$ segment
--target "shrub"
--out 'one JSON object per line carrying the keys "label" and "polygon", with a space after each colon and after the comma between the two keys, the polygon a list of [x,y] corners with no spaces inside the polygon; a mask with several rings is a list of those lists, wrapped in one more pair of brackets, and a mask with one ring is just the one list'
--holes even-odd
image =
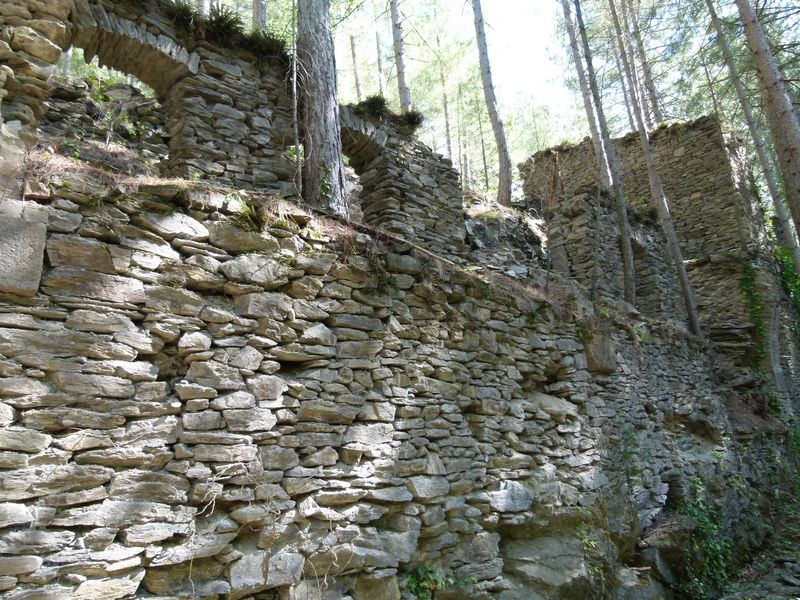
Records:
{"label": "shrub", "polygon": [[176,27],[184,30],[190,32],[194,30],[199,18],[199,15],[191,4],[186,0],[166,0],[163,4],[165,12],[172,20]]}
{"label": "shrub", "polygon": [[244,31],[244,23],[241,17],[237,11],[231,7],[222,5],[224,6],[212,6],[205,24],[205,31],[208,38],[219,43],[229,45],[243,37]]}
{"label": "shrub", "polygon": [[413,130],[416,130],[424,121],[424,116],[418,111],[412,110],[398,115],[396,119],[398,123],[403,126],[409,127]]}
{"label": "shrub", "polygon": [[390,113],[387,100],[381,94],[377,94],[368,97],[364,100],[355,105],[355,110],[356,114],[372,116],[372,117],[379,118],[389,115]]}
{"label": "shrub", "polygon": [[289,64],[291,60],[287,47],[286,40],[277,33],[269,31],[253,31],[241,39],[241,46],[255,55],[257,63],[269,60],[276,60],[285,65]]}

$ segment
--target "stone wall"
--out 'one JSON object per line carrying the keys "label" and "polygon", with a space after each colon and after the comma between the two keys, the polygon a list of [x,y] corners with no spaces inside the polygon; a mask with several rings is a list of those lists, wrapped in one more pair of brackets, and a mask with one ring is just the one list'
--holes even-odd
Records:
{"label": "stone wall", "polygon": [[[243,229],[242,203],[262,200],[172,184],[141,185],[127,196],[88,175],[58,175],[23,202],[4,201],[0,255],[19,258],[0,262],[0,565],[3,600],[36,597],[309,598],[397,600],[404,573],[415,565],[435,565],[471,583],[450,598],[586,598],[599,571],[620,584],[620,598],[662,598],[664,586],[682,565],[669,562],[652,541],[647,554],[632,553],[642,529],[660,526],[672,503],[690,494],[692,477],[702,477],[733,520],[744,520],[776,471],[763,446],[778,452],[784,431],[777,421],[753,416],[708,349],[671,326],[632,320],[622,312],[598,315],[578,285],[539,270],[523,286],[500,277],[487,281],[400,242],[384,246],[368,236],[280,204],[261,206],[262,230]],[[746,482],[744,489],[727,484],[726,469],[735,464]],[[797,411],[796,396],[783,407],[785,419]],[[654,571],[634,570],[649,555]]]}
{"label": "stone wall", "polygon": [[341,109],[343,152],[358,175],[362,188],[359,199],[364,221],[383,230],[398,234],[452,260],[461,261],[466,248],[465,241],[466,233],[462,191],[460,187],[458,174],[449,160],[435,153],[414,137],[412,133],[383,120],[357,114],[353,106],[346,106]]}
{"label": "stone wall", "polygon": [[154,0],[140,3],[80,0],[59,0],[51,2],[17,2],[0,17],[0,25],[5,25],[1,56],[9,70],[5,84],[6,95],[1,108],[5,122],[20,121],[28,130],[28,136],[33,138],[35,125],[45,114],[50,85],[48,81],[63,50],[73,45],[84,49],[87,61],[96,55],[102,64],[133,75],[154,89],[162,105],[170,143],[168,174],[187,177],[196,173],[202,176],[232,180],[240,185],[256,185],[289,193],[292,169],[289,159],[282,155],[283,142],[291,137],[291,114],[289,98],[284,89],[283,73],[279,67],[265,65],[259,70],[251,64],[251,57],[190,39],[176,29]]}
{"label": "stone wall", "polygon": [[[758,253],[768,246],[756,200],[752,195],[741,150],[723,134],[715,117],[704,117],[692,123],[675,125],[653,131],[651,138],[654,155],[670,204],[670,208],[692,285],[696,293],[703,331],[736,362],[752,360],[755,333],[741,281],[744,277],[744,263],[752,263],[757,273],[767,311],[766,321],[772,320],[770,310],[780,296],[780,285],[772,257]],[[651,216],[649,185],[641,147],[635,133],[615,141],[620,155],[622,178],[630,214],[652,224],[634,233],[636,239],[649,238],[651,243],[635,243],[635,257],[649,256],[645,270],[653,276],[644,280],[645,292],[638,307],[647,315],[685,320],[685,312],[661,233]],[[528,204],[552,221],[557,232],[565,227],[579,233],[591,217],[591,211],[573,209],[582,205],[582,196],[574,197],[586,186],[597,185],[597,176],[591,145],[588,139],[575,146],[543,151],[531,157],[521,167]],[[593,254],[579,234],[565,239],[570,257],[560,268],[584,281],[595,267],[601,272],[599,288],[607,296],[621,296],[622,276],[614,214],[607,211],[604,224],[606,241]],[[572,257],[584,256],[585,260],[576,262]],[[637,274],[643,266],[636,264]]]}
{"label": "stone wall", "polygon": [[[604,302],[617,302],[624,296],[621,270],[622,258],[615,206],[611,198],[595,186],[576,191],[575,197],[562,199],[557,208],[542,211],[547,222],[548,250],[553,268],[566,276],[573,278],[587,289],[592,298]],[[686,323],[686,311],[682,302],[674,268],[662,259],[665,243],[662,235],[649,213],[632,209],[629,214],[635,263],[637,292],[637,306],[644,315],[662,320],[674,320],[680,323]]]}
{"label": "stone wall", "polygon": [[[268,62],[254,67],[251,55],[193,39],[175,28],[156,0],[140,3],[106,0],[59,0],[55,2],[20,3],[0,17],[0,26],[5,26],[1,57],[7,65],[1,114],[6,122],[20,122],[29,142],[36,138],[35,126],[47,111],[51,75],[62,50],[73,45],[84,49],[87,60],[96,55],[100,63],[133,75],[154,89],[162,107],[170,154],[163,174],[181,177],[201,176],[241,187],[277,191],[286,196],[295,195],[294,166],[286,150],[294,143],[290,95],[284,84],[284,68]],[[344,149],[362,179],[361,207],[367,223],[398,233],[452,257],[464,249],[464,218],[458,177],[451,164],[396,125],[358,117],[349,107],[342,107]],[[3,171],[10,174],[21,167],[21,150]]]}

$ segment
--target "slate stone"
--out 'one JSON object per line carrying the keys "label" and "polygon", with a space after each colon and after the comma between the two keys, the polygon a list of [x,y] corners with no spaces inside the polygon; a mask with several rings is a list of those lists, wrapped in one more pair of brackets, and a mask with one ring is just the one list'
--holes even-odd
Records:
{"label": "slate stone", "polygon": [[42,223],[29,223],[22,219],[3,217],[0,221],[0,292],[4,292],[24,296],[34,296],[38,290],[41,277],[45,244],[46,226]]}

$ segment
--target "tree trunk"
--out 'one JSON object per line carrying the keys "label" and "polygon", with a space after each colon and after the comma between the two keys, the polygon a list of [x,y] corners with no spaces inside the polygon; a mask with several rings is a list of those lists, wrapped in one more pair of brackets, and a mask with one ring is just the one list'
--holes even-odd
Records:
{"label": "tree trunk", "polygon": [[619,79],[623,95],[623,101],[630,129],[632,132],[636,130],[636,126],[631,107],[633,103],[630,98],[630,92],[625,81],[625,75],[620,60],[618,51],[615,46],[612,50],[614,55],[617,71],[619,74]]}
{"label": "tree trunk", "polygon": [[480,0],[472,0],[474,19],[483,87],[486,104],[496,141],[498,154],[499,170],[498,192],[497,199],[498,203],[505,206],[510,206],[511,202],[512,174],[512,168],[503,123],[499,114],[493,84],[486,40],[483,15]]}
{"label": "tree trunk", "polygon": [[[597,165],[601,171],[601,179],[605,172],[604,186],[608,186],[608,181],[612,183],[620,238],[620,245],[623,262],[623,284],[625,300],[635,306],[636,300],[635,273],[630,226],[628,219],[620,170],[620,165],[617,150],[612,140],[602,103],[593,62],[591,49],[582,14],[580,0],[574,0],[577,23],[583,48],[587,71],[586,76],[596,112],[599,129],[598,150],[600,154]],[[573,56],[576,62],[576,69],[582,72],[582,65],[568,4],[566,0],[562,0],[567,28],[573,50]],[[592,101],[587,98],[586,108],[588,113],[592,113]]]}
{"label": "tree trunk", "polygon": [[73,54],[73,47],[68,48],[63,55],[63,62],[61,72],[61,76],[65,77],[69,76],[71,70],[71,66]]}
{"label": "tree trunk", "polygon": [[442,101],[445,124],[446,142],[448,157],[453,158],[452,150],[451,135],[449,117],[449,109],[446,85],[446,78],[443,63],[441,59],[441,46],[438,31],[435,36],[437,55],[437,59],[439,70],[440,81],[442,89]]}
{"label": "tree trunk", "polygon": [[362,97],[360,81],[358,73],[355,40],[354,36],[350,34],[350,45],[353,68],[354,77],[356,92],[357,101],[361,103]]}
{"label": "tree trunk", "polygon": [[589,88],[587,81],[570,11],[569,0],[561,0],[573,61],[577,74],[585,111],[590,131],[590,138],[592,143],[600,180],[607,189],[611,184],[608,161],[599,132]]}
{"label": "tree trunk", "polygon": [[292,0],[291,7],[292,60],[291,65],[292,107],[292,114],[294,141],[295,157],[295,170],[294,181],[298,197],[302,197],[303,188],[302,175],[302,170],[303,158],[301,154],[300,126],[299,111],[299,101],[298,94],[299,90],[298,81],[298,49],[297,45],[298,29],[298,22],[297,5],[296,0]]}
{"label": "tree trunk", "polygon": [[478,116],[479,136],[481,149],[482,163],[484,179],[484,192],[488,194],[489,184],[488,170],[484,132],[482,122],[482,116],[479,112]]}
{"label": "tree trunk", "polygon": [[376,30],[375,38],[376,36],[376,52],[378,73],[378,77],[379,93],[381,97],[385,96],[383,84],[384,80],[384,76],[382,59],[382,55],[380,37],[379,33]]}
{"label": "tree trunk", "polygon": [[411,108],[411,97],[409,88],[406,81],[405,64],[404,44],[402,32],[402,26],[399,13],[398,0],[390,0],[390,4],[395,60],[399,93],[400,106],[402,112],[408,112]]}
{"label": "tree trunk", "polygon": [[717,41],[734,87],[749,131],[753,140],[756,151],[763,170],[779,226],[779,237],[781,244],[789,250],[792,258],[796,273],[800,274],[800,251],[789,214],[783,202],[777,175],[769,155],[763,138],[757,126],[752,107],[737,67],[728,41],[721,23],[715,10],[713,0],[705,0],[711,21],[717,35]]}
{"label": "tree trunk", "polygon": [[660,110],[656,88],[652,76],[652,72],[647,57],[640,30],[638,17],[631,4],[630,0],[622,0],[623,12],[627,14],[631,32],[635,44],[634,49],[642,69],[645,89],[649,97],[649,103],[655,125],[658,125],[664,121],[663,114]]}
{"label": "tree trunk", "polygon": [[[660,223],[665,235],[668,249],[675,264],[679,282],[687,312],[690,328],[698,337],[702,337],[702,332],[694,292],[690,283],[670,212],[666,195],[656,166],[644,120],[644,115],[636,94],[631,95],[634,104],[633,111],[637,121],[638,130],[647,168],[651,192]],[[616,9],[614,0],[608,0],[617,40],[619,46],[625,72],[630,87],[634,86],[634,74],[626,53],[626,42]]]}
{"label": "tree trunk", "polygon": [[326,208],[345,217],[348,213],[345,199],[344,170],[342,155],[334,48],[329,19],[330,0],[304,0],[300,5],[298,35],[298,55],[304,77],[302,81],[303,100],[303,135],[304,147],[303,184],[306,200],[309,204]]}
{"label": "tree trunk", "polygon": [[800,123],[762,28],[749,0],[735,0],[743,25],[748,45],[754,57],[761,84],[761,90],[768,122],[772,133],[781,172],[783,177],[787,200],[796,230],[800,232]]}
{"label": "tree trunk", "polygon": [[262,31],[266,29],[267,21],[267,11],[266,0],[253,0],[252,9],[252,26],[254,31]]}
{"label": "tree trunk", "polygon": [[210,11],[211,0],[197,0],[198,10],[201,16],[208,16]]}
{"label": "tree trunk", "polygon": [[458,157],[458,167],[460,174],[460,184],[462,188],[466,188],[466,181],[464,177],[464,173],[462,159],[463,155],[462,148],[463,112],[464,114],[463,106],[462,85],[458,84],[457,107],[457,131]]}

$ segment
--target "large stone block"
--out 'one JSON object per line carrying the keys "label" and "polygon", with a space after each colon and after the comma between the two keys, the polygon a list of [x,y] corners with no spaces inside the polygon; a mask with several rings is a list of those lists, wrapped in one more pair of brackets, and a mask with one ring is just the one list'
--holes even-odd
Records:
{"label": "large stone block", "polygon": [[41,277],[46,234],[46,225],[42,223],[29,223],[22,219],[12,218],[0,219],[0,291],[25,296],[32,296],[36,294]]}

